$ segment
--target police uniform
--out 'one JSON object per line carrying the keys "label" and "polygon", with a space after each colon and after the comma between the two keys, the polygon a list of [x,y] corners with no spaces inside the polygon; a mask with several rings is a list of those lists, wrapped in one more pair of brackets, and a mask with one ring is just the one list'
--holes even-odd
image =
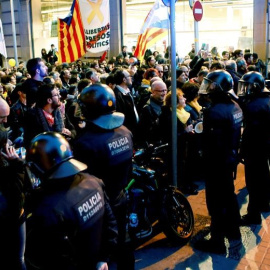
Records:
{"label": "police uniform", "polygon": [[209,213],[211,216],[211,234],[212,238],[224,242],[224,235],[235,239],[240,237],[239,225],[240,217],[239,208],[234,190],[234,185],[233,172],[236,171],[238,150],[241,133],[241,125],[243,117],[241,108],[235,102],[227,100],[227,102],[221,102],[213,103],[209,108],[204,111],[203,132],[203,150],[205,161],[206,171],[206,200]]}
{"label": "police uniform", "polygon": [[[79,137],[74,146],[74,156],[79,160],[87,164],[89,172],[100,178],[104,181],[106,193],[107,193],[114,213],[117,221],[119,234],[119,242],[122,251],[125,242],[126,226],[126,201],[124,189],[128,182],[132,166],[133,145],[131,132],[123,125],[115,129],[107,130],[101,128],[89,122],[87,124],[83,134]],[[121,260],[127,259],[123,254]],[[125,268],[129,270],[133,268]]]}
{"label": "police uniform", "polygon": [[270,120],[270,100],[269,93],[261,93],[251,97],[244,107],[244,111],[245,127],[243,133],[241,152],[245,162],[245,176],[247,189],[249,194],[248,215],[258,220],[261,220],[260,212],[269,210],[270,173],[269,163],[270,143],[270,128],[269,124]]}
{"label": "police uniform", "polygon": [[103,182],[94,176],[84,173],[78,173],[77,175],[67,178],[53,180],[49,180],[43,184],[42,192],[37,195],[34,205],[33,215],[29,222],[30,232],[27,239],[27,248],[26,253],[31,263],[45,269],[96,269],[96,262],[107,260],[107,251],[116,243],[117,233],[116,223],[107,199],[103,191]]}

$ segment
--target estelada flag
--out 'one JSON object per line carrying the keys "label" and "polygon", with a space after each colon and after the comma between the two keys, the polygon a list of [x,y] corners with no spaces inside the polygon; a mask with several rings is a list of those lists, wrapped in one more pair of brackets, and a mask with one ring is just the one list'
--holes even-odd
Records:
{"label": "estelada flag", "polygon": [[148,14],[140,31],[140,34],[138,38],[137,45],[134,54],[135,58],[136,57],[140,60],[142,60],[144,56],[146,50],[152,46],[158,41],[163,38],[167,34],[170,24],[169,16],[167,7],[163,3],[161,0],[156,0],[154,5]]}
{"label": "estelada flag", "polygon": [[75,61],[81,57],[86,54],[86,46],[84,30],[79,5],[79,0],[74,0],[69,14],[66,18],[62,19],[58,18],[58,63],[70,63]]}

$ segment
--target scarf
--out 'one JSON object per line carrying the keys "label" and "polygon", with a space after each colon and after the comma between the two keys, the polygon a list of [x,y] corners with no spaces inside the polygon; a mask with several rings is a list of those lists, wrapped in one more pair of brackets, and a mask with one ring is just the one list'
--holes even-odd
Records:
{"label": "scarf", "polygon": [[177,108],[176,111],[177,117],[180,121],[181,123],[186,124],[186,123],[188,120],[190,116],[190,113],[186,112],[184,108]]}
{"label": "scarf", "polygon": [[149,85],[150,87],[150,80],[144,79],[142,79],[142,85]]}
{"label": "scarf", "polygon": [[198,99],[194,100],[190,101],[192,102],[187,103],[192,107],[199,113],[201,111],[202,107],[203,106],[200,106],[197,100]]}
{"label": "scarf", "polygon": [[49,126],[52,127],[54,124],[54,119],[53,115],[43,110],[43,113],[47,121]]}

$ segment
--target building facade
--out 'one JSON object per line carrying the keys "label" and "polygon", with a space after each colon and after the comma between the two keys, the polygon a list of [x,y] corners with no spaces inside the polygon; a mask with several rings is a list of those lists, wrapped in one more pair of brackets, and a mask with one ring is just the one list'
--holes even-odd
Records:
{"label": "building facade", "polygon": [[[203,8],[203,19],[198,23],[199,29],[199,43],[208,43],[210,48],[214,46],[218,48],[220,55],[223,50],[227,50],[228,46],[232,46],[236,49],[250,49],[251,52],[256,52],[262,60],[267,61],[269,57],[268,36],[268,7],[270,0],[238,0],[234,1],[212,0],[205,0],[202,2]],[[8,58],[15,58],[14,41],[14,35],[11,12],[11,1],[13,2],[13,8],[16,37],[17,53],[18,59],[26,60],[32,57],[40,57],[42,48],[49,50],[51,44],[58,46],[56,17],[65,17],[68,13],[72,4],[72,0],[0,0],[0,12],[7,51]],[[132,46],[136,45],[137,38],[144,20],[147,14],[153,5],[154,0],[147,1],[143,0],[110,0],[111,34],[109,57],[116,55],[120,52],[122,45],[127,45],[130,51]],[[176,40],[176,49],[179,55],[183,57],[188,53],[194,40],[194,20],[188,0],[184,1],[178,1],[176,4],[176,18],[175,22]],[[170,37],[168,36],[152,49],[164,52],[164,44],[169,45]],[[100,56],[87,53],[84,58],[94,58]]]}

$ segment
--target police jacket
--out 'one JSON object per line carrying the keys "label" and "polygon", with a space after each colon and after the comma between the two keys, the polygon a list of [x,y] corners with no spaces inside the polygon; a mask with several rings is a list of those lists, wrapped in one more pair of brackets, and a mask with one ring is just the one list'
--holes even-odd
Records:
{"label": "police jacket", "polygon": [[0,258],[1,256],[0,265],[0,269],[19,269],[16,259],[13,259],[18,257],[19,251],[18,242],[22,243],[22,239],[20,239],[19,228],[25,221],[24,208],[24,188],[22,175],[23,171],[23,162],[17,159],[9,161],[5,159],[0,154],[0,224]]}
{"label": "police jacket", "polygon": [[124,126],[111,130],[104,130],[88,122],[82,134],[74,144],[74,157],[86,164],[90,173],[95,175],[103,180],[105,184],[105,189],[113,205],[118,201],[123,194],[123,190],[126,186],[129,178],[129,174],[131,170],[132,163],[133,145],[131,132]]}
{"label": "police jacket", "polygon": [[241,126],[243,118],[243,114],[241,109],[238,104],[233,101],[227,96],[224,101],[220,100],[216,102],[212,103],[210,107],[204,110],[203,127],[203,149],[204,155],[208,161],[217,162],[222,162],[224,165],[228,163],[232,163],[236,162],[239,146],[241,134]]}
{"label": "police jacket", "polygon": [[242,142],[241,152],[244,156],[249,154],[253,155],[254,152],[257,153],[269,155],[270,143],[270,98],[269,93],[261,93],[255,96],[250,96],[248,101],[246,103],[243,108],[244,114],[244,129],[243,133]]}
{"label": "police jacket", "polygon": [[57,269],[78,269],[82,270],[89,269],[96,269],[96,263],[100,261],[107,261],[108,257],[108,252],[111,251],[116,243],[117,233],[117,226],[106,196],[103,191],[103,185],[102,181],[94,176],[84,173],[79,174],[63,179],[55,179],[44,182],[40,192],[36,196],[33,202],[34,209],[29,224],[30,231],[27,244],[26,251],[31,262],[46,270]]}
{"label": "police jacket", "polygon": [[[18,159],[7,161],[4,157],[0,155],[0,173],[1,177],[0,184],[0,224],[2,228],[5,224],[9,227],[12,225],[19,224],[22,213],[23,206],[24,202],[24,197],[23,190],[24,192],[23,183],[23,176],[22,178],[23,170],[23,161]],[[1,234],[6,232],[1,230]]]}

